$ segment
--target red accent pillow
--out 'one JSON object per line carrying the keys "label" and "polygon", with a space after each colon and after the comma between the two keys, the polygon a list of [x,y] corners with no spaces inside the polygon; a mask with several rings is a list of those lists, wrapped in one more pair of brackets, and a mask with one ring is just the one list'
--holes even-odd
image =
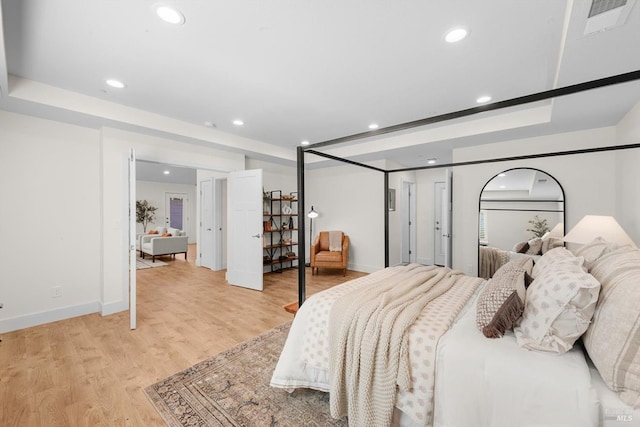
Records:
{"label": "red accent pillow", "polygon": [[156,230],[151,230],[147,233],[150,234],[158,234],[158,231]]}
{"label": "red accent pillow", "polygon": [[172,235],[173,234],[169,233],[166,232],[162,234],[162,237],[171,237]]}

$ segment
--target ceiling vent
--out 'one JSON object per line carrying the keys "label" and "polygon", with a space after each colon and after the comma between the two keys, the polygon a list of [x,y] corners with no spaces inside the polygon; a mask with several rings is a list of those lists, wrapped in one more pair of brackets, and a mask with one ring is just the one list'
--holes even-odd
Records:
{"label": "ceiling vent", "polygon": [[588,16],[585,28],[585,35],[607,30],[624,24],[636,0],[593,0]]}

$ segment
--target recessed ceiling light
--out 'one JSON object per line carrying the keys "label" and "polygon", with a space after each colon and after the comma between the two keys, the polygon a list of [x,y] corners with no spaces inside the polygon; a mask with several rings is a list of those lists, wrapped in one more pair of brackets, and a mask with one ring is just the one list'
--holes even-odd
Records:
{"label": "recessed ceiling light", "polygon": [[169,170],[165,170],[163,173],[166,175],[169,175],[170,173],[170,171]]}
{"label": "recessed ceiling light", "polygon": [[450,43],[455,43],[460,41],[465,38],[468,34],[468,31],[464,28],[455,28],[448,31],[445,36],[445,40]]}
{"label": "recessed ceiling light", "polygon": [[477,98],[476,101],[478,103],[485,103],[491,101],[491,96],[485,95]]}
{"label": "recessed ceiling light", "polygon": [[437,161],[437,159],[435,158],[431,158],[427,160],[427,164],[435,164]]}
{"label": "recessed ceiling light", "polygon": [[237,119],[233,121],[233,124],[237,126],[241,126],[245,124],[244,123],[242,120]]}
{"label": "recessed ceiling light", "polygon": [[379,127],[379,125],[375,123],[373,123],[369,125],[368,128],[372,130],[380,128]]}
{"label": "recessed ceiling light", "polygon": [[507,175],[505,173],[502,173],[498,174],[498,177],[504,177]]}
{"label": "recessed ceiling light", "polygon": [[125,87],[125,85],[122,81],[115,79],[106,79],[105,82],[108,86],[115,88],[121,89]]}
{"label": "recessed ceiling light", "polygon": [[504,185],[499,186],[500,189],[504,189],[507,187]]}
{"label": "recessed ceiling light", "polygon": [[300,145],[305,146],[311,145],[310,144],[310,142],[306,140],[305,140],[301,142]]}
{"label": "recessed ceiling light", "polygon": [[154,7],[155,12],[159,18],[168,23],[177,25],[185,23],[185,18],[183,14],[178,10],[170,6],[162,4],[155,4]]}

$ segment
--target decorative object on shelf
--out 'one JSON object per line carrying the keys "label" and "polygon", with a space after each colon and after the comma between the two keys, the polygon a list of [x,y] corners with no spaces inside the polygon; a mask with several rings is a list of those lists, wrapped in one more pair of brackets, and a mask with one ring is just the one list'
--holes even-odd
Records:
{"label": "decorative object on shelf", "polygon": [[270,204],[272,200],[271,194],[270,193],[265,191],[263,187],[263,210],[265,214],[269,214],[270,212]]}
{"label": "decorative object on shelf", "polygon": [[149,223],[153,221],[155,217],[155,212],[158,208],[153,206],[146,200],[137,200],[136,203],[136,222],[143,224],[143,232],[146,233],[146,229]]}
{"label": "decorative object on shelf", "polygon": [[287,252],[286,252],[285,256],[286,255],[289,259],[294,258],[296,257],[296,253],[291,251]]}
{"label": "decorative object on shelf", "polygon": [[285,269],[289,268],[296,267],[295,261],[299,258],[286,253],[292,251],[297,245],[297,230],[295,221],[297,217],[296,193],[294,192],[287,195],[283,195],[281,190],[263,191],[264,201],[269,200],[268,212],[264,212],[263,225],[264,238],[263,245],[263,253],[269,256],[269,261],[264,263],[271,272],[281,272]]}

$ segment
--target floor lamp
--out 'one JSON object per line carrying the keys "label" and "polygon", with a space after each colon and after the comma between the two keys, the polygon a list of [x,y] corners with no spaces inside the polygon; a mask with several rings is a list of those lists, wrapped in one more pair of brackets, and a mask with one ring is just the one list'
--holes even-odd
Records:
{"label": "floor lamp", "polygon": [[[311,260],[311,249],[313,245],[313,240],[312,242],[313,234],[313,219],[318,217],[318,213],[315,211],[313,205],[307,215],[310,220],[310,230],[309,245],[310,247],[309,256]],[[310,267],[310,263],[306,265]]]}

